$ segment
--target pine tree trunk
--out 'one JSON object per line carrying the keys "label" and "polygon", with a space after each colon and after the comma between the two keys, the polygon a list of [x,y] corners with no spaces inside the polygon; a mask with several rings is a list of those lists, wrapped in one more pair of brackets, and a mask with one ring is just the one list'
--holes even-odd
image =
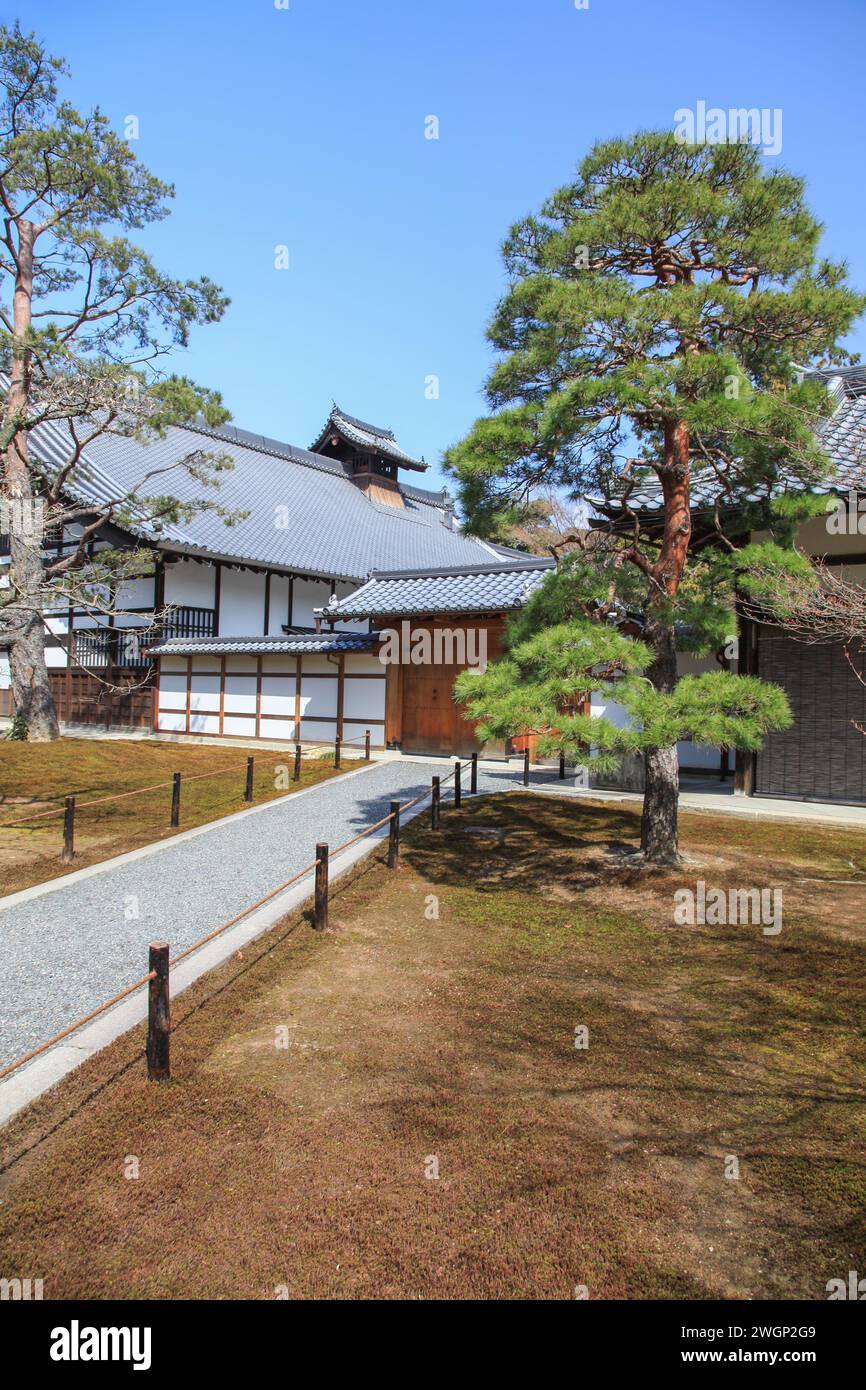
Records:
{"label": "pine tree trunk", "polygon": [[[647,862],[661,867],[675,866],[679,863],[678,842],[678,813],[679,773],[677,745],[648,749],[645,754],[645,787],[641,828],[641,848]],[[677,667],[674,631],[670,624],[650,622],[644,635],[656,655],[646,674],[656,689],[668,693],[675,688],[677,681]]]}
{"label": "pine tree trunk", "polygon": [[14,714],[24,722],[29,741],[49,741],[59,737],[59,727],[45,659],[44,644],[45,631],[39,611],[27,615],[23,624],[16,629],[16,636],[10,650],[13,704]]}
{"label": "pine tree trunk", "polygon": [[[59,728],[45,658],[43,603],[42,539],[39,527],[34,525],[33,494],[28,459],[28,438],[26,429],[16,429],[7,447],[5,461],[5,492],[11,504],[10,547],[9,581],[15,596],[12,602],[10,659],[14,712],[24,723],[29,741],[47,741],[59,738]],[[8,425],[27,418],[30,387],[30,354],[22,345],[32,325],[32,299],[34,226],[24,219],[17,220],[18,246],[14,300],[14,326],[15,338],[4,423]]]}
{"label": "pine tree trunk", "polygon": [[[660,473],[664,505],[664,532],[658,560],[652,570],[653,586],[651,590],[644,638],[654,655],[646,674],[654,688],[667,695],[674,690],[678,679],[673,610],[673,604],[685,567],[691,533],[689,432],[684,419],[666,421],[664,428],[664,466]],[[645,789],[641,834],[641,848],[647,862],[662,867],[676,866],[679,862],[678,841],[678,811],[679,777],[677,746],[673,745],[648,749],[645,754]]]}

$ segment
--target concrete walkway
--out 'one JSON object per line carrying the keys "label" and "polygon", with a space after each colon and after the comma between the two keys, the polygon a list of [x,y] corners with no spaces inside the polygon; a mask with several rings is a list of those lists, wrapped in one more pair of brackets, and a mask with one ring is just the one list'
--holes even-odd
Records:
{"label": "concrete walkway", "polygon": [[[0,975],[0,1066],[46,1040],[147,972],[147,946],[155,940],[169,941],[173,955],[255,904],[313,860],[318,840],[337,847],[386,814],[392,798],[405,802],[429,789],[433,773],[448,774],[450,760],[394,757],[366,766],[333,780],[52,881],[0,899],[0,934],[11,969]],[[85,1057],[140,1020],[145,1011],[144,990],[0,1084],[0,1122]],[[681,809],[764,818],[782,817],[866,828],[866,809],[735,797],[721,789],[682,791]],[[311,890],[311,874],[171,972],[174,994],[304,901]],[[531,789],[542,794],[639,804],[640,795],[583,789],[559,780],[555,769],[533,768]],[[522,764],[481,764],[479,772],[479,793],[521,789]],[[332,862],[333,875],[356,863],[388,830],[384,828]],[[453,798],[452,782],[443,790],[443,800]]]}

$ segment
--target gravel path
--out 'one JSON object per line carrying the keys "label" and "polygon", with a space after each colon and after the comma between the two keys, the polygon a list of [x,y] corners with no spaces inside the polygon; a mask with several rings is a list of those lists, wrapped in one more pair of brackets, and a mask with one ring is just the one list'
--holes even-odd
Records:
{"label": "gravel path", "polygon": [[[170,843],[141,859],[102,871],[73,884],[59,880],[48,893],[0,910],[0,933],[8,966],[0,978],[0,1066],[53,1035],[146,972],[148,943],[167,939],[175,953],[251,906],[313,859],[317,841],[339,845],[387,813],[390,798],[406,801],[429,788],[433,773],[448,774],[442,763],[386,762],[328,782],[180,842]],[[479,770],[479,792],[505,790],[520,784],[519,769]],[[453,782],[442,793],[451,799]]]}

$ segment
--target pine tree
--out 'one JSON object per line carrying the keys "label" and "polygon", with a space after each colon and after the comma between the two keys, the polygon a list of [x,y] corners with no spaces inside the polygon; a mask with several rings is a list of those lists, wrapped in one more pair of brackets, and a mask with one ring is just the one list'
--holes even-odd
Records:
{"label": "pine tree", "polygon": [[[9,580],[0,597],[0,643],[9,648],[16,724],[33,740],[56,738],[58,727],[45,661],[45,608],[62,604],[105,605],[105,596],[146,564],[144,553],[100,551],[94,560],[91,543],[110,522],[127,523],[133,514],[138,525],[175,520],[197,508],[221,509],[211,498],[183,505],[165,489],[165,478],[155,478],[99,509],[77,507],[69,500],[89,442],[104,432],[146,438],[202,413],[212,426],[229,418],[218,395],[159,369],[165,353],[187,342],[191,325],[218,321],[229,301],[209,279],[175,280],[166,275],[124,234],[166,217],[173,189],[146,170],[97,108],[84,116],[58,96],[58,79],[66,74],[65,64],[17,26],[0,28],[0,269],[8,278],[12,301],[0,303],[0,359],[7,375],[2,391],[2,500],[10,548]],[[69,440],[65,458],[51,471],[31,455],[31,431],[48,421]],[[182,465],[206,487],[228,463],[220,455],[197,452]],[[78,541],[58,556],[43,545],[44,527],[77,529]]]}
{"label": "pine tree", "polygon": [[[687,630],[696,649],[731,615],[738,568],[730,553],[759,525],[772,531],[761,556],[767,570],[799,564],[790,547],[794,524],[821,505],[810,493],[829,468],[814,436],[814,422],[829,409],[822,385],[800,379],[791,363],[843,358],[838,343],[866,302],[847,285],[844,266],[816,258],[821,228],[805,206],[803,181],[781,170],[764,171],[759,150],[747,144],[687,145],[663,131],[601,143],[584,159],[573,182],[554,193],[539,213],[514,225],[503,249],[511,284],[495,313],[487,335],[501,356],[485,387],[490,411],[445,458],[457,478],[468,526],[487,535],[540,487],[562,488],[571,497],[596,497],[608,532],[577,566],[586,623],[598,626],[626,612],[637,625],[648,657],[636,689],[620,688],[640,729],[635,738],[646,765],[642,849],[649,862],[663,864],[677,861],[678,737],[726,734],[723,742],[746,748],[786,716],[782,700],[758,683],[737,695],[728,673],[710,674],[677,689],[676,632]],[[684,593],[697,493],[701,511],[700,568]],[[538,694],[538,723],[554,728],[557,714]],[[484,687],[469,681],[459,691],[479,710]],[[718,559],[703,560],[710,543],[719,547]]]}

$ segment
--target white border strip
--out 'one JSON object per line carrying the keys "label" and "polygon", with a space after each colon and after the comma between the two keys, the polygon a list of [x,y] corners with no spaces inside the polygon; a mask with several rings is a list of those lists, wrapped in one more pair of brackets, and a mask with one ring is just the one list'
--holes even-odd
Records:
{"label": "white border strip", "polygon": [[[0,1127],[89,1058],[147,1018],[147,993],[143,985],[141,990],[32,1061],[0,1083]],[[171,997],[175,998],[196,981],[271,927],[283,917],[296,910],[311,897],[314,870],[310,870],[306,876],[283,893],[173,968],[170,977]],[[389,834],[387,824],[329,861],[329,882],[333,883],[373,850]],[[423,802],[401,815],[401,827],[427,808]]]}

